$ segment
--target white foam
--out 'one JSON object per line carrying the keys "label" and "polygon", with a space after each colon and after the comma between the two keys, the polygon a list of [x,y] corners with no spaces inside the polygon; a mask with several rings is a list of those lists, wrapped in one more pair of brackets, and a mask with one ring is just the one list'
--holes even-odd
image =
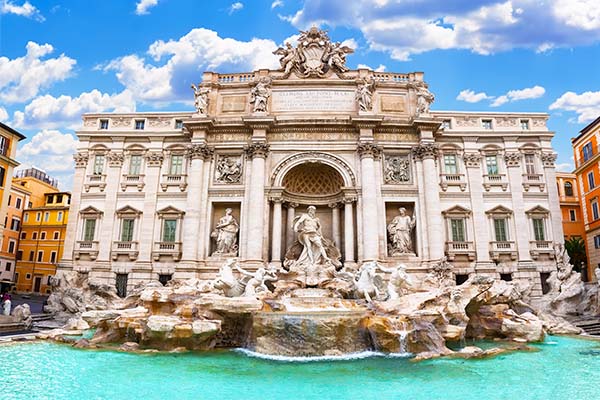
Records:
{"label": "white foam", "polygon": [[363,359],[376,357],[395,358],[408,358],[413,355],[410,353],[385,353],[372,351],[368,351],[352,353],[336,356],[311,356],[301,357],[303,356],[295,357],[289,356],[264,354],[243,348],[239,348],[232,350],[234,351],[242,353],[247,356],[257,358],[274,361],[287,362],[311,362],[334,361],[342,361]]}

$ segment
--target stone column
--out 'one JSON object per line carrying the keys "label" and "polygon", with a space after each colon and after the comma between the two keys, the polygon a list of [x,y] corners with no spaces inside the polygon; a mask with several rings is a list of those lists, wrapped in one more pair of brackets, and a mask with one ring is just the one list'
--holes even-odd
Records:
{"label": "stone column", "polygon": [[344,262],[355,262],[354,247],[354,229],[353,206],[355,199],[347,198],[343,200],[344,204]]}
{"label": "stone column", "polygon": [[118,221],[115,221],[115,214],[117,202],[117,195],[119,188],[119,183],[121,180],[121,170],[124,160],[124,154],[121,152],[110,151],[106,156],[107,164],[106,185],[105,190],[106,196],[104,202],[104,214],[102,220],[98,238],[99,244],[99,251],[97,261],[109,262],[110,258],[111,248],[114,238],[115,223],[118,227]]}
{"label": "stone column", "polygon": [[[514,152],[507,152],[504,157],[507,169],[507,173],[509,181],[512,200],[514,223],[516,234],[516,246],[518,254],[519,263],[524,260],[527,264],[531,263],[531,258],[529,242],[529,234],[530,230],[528,218],[525,213],[523,191],[521,163],[522,155],[519,151]],[[552,186],[556,186],[556,182],[552,182]]]}
{"label": "stone column", "polygon": [[436,144],[429,142],[421,142],[421,144],[413,148],[413,157],[422,160],[423,177],[425,193],[424,197],[427,221],[417,221],[417,224],[422,223],[427,223],[427,234],[429,246],[429,260],[440,260],[444,255],[443,230],[442,216],[440,206],[439,189],[438,180],[439,182],[438,170],[436,167],[436,160],[438,156],[438,148]]}
{"label": "stone column", "polygon": [[248,235],[247,253],[246,256],[249,261],[253,261],[262,262],[263,254],[264,233],[265,199],[265,162],[269,149],[269,145],[265,142],[255,142],[246,147],[246,153],[248,157],[252,159],[250,190],[248,201],[248,225],[247,229]]}
{"label": "stone column", "polygon": [[[552,232],[552,238],[555,243],[564,243],[564,235],[562,223],[562,215],[560,207],[560,202],[559,195],[556,183],[556,176],[555,163],[557,156],[555,153],[542,153],[541,158],[544,168],[544,177],[546,181],[546,186],[548,193],[548,197],[551,217],[549,223],[550,221]],[[561,183],[561,191],[563,186]]]}
{"label": "stone column", "polygon": [[[164,159],[164,155],[162,151],[150,151],[145,155],[146,163],[146,180],[143,213],[141,219],[141,228],[139,232],[139,253],[138,262],[151,263],[152,249],[155,239],[155,224],[158,220],[156,214],[156,206],[157,194],[161,176],[161,167]],[[162,147],[162,143],[159,145]]]}
{"label": "stone column", "polygon": [[272,233],[271,244],[272,253],[271,257],[271,261],[275,263],[281,263],[281,253],[282,231],[282,198],[272,198],[273,206]]}
{"label": "stone column", "polygon": [[189,145],[186,151],[186,158],[191,160],[188,172],[188,181],[186,205],[186,213],[183,222],[182,262],[193,263],[198,260],[198,249],[201,211],[200,213],[200,203],[202,196],[202,189],[204,162],[212,157],[213,150],[203,143]]}
{"label": "stone column", "polygon": [[287,212],[286,235],[286,251],[291,247],[294,242],[295,238],[295,233],[293,229],[293,223],[295,216],[295,208],[298,207],[298,203],[288,203],[287,208]]}
{"label": "stone column", "polygon": [[470,196],[474,237],[468,239],[473,241],[475,247],[477,264],[489,264],[485,267],[489,267],[490,262],[489,247],[490,238],[489,233],[489,223],[484,210],[483,185],[481,166],[482,157],[480,153],[471,152],[473,153],[465,153],[463,157],[466,169]]}
{"label": "stone column", "polygon": [[363,257],[364,261],[370,261],[377,260],[379,255],[379,248],[378,223],[377,225],[378,217],[377,191],[375,167],[374,159],[380,155],[381,151],[379,147],[370,142],[359,143],[357,150],[360,156],[361,162],[362,212],[362,225]]}
{"label": "stone column", "polygon": [[341,241],[340,218],[340,212],[338,203],[333,203],[328,205],[332,210],[332,237],[335,246],[339,249],[341,248]]}

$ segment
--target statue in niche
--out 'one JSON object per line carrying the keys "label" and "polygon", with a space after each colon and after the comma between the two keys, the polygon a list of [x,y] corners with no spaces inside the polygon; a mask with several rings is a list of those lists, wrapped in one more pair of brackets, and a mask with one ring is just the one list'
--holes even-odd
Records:
{"label": "statue in niche", "polygon": [[358,85],[355,97],[358,103],[360,111],[371,111],[373,106],[372,101],[373,95],[375,88],[375,81],[372,77],[371,80],[364,79]]}
{"label": "statue in niche", "polygon": [[238,247],[237,240],[237,236],[239,229],[238,223],[232,214],[233,210],[231,208],[227,208],[224,216],[220,218],[218,223],[215,228],[215,229],[210,236],[216,240],[217,248],[213,253],[213,255],[237,255]]}
{"label": "statue in niche", "polygon": [[412,231],[416,224],[416,216],[409,217],[406,213],[406,209],[400,206],[399,211],[400,215],[396,216],[388,226],[387,228],[389,236],[389,250],[390,256],[396,256],[404,254],[413,254]]}
{"label": "statue in niche", "polygon": [[423,115],[425,114],[429,114],[431,102],[432,104],[436,97],[428,90],[425,84],[421,83],[417,88],[417,116]]}
{"label": "statue in niche", "polygon": [[271,79],[267,77],[264,77],[259,80],[251,91],[250,95],[250,103],[253,104],[253,112],[267,112],[267,103],[271,93],[269,86],[271,83]]}
{"label": "statue in niche", "polygon": [[386,183],[402,183],[410,181],[409,162],[408,157],[396,156],[391,156],[385,158],[384,177]]}
{"label": "statue in niche", "polygon": [[206,114],[208,110],[208,104],[209,100],[208,95],[211,89],[199,87],[192,83],[191,87],[194,92],[194,103],[196,110],[198,114]]}
{"label": "statue in niche", "polygon": [[216,181],[220,183],[239,183],[241,179],[241,169],[242,171],[241,161],[239,157],[229,157],[221,156],[217,164],[216,169]]}
{"label": "statue in niche", "polygon": [[308,286],[315,286],[333,277],[337,269],[341,268],[341,264],[339,260],[342,257],[339,251],[330,240],[324,238],[321,231],[321,225],[319,220],[316,216],[316,207],[308,206],[307,212],[295,218],[293,226],[294,231],[298,233],[298,237],[295,242],[288,250],[285,257],[284,266],[288,270],[297,274],[301,282]]}

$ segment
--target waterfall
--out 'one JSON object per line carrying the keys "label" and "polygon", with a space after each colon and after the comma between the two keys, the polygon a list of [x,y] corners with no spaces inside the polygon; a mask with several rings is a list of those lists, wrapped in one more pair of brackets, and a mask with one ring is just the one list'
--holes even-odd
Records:
{"label": "waterfall", "polygon": [[407,330],[407,326],[406,322],[403,321],[399,324],[401,325],[399,330],[397,331],[399,343],[399,353],[403,354],[408,352],[407,340],[409,331]]}

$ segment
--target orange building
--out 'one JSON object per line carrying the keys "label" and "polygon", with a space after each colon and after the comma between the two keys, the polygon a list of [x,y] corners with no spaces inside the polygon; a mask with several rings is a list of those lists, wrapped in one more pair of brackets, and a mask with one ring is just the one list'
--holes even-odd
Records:
{"label": "orange building", "polygon": [[18,248],[23,211],[29,203],[30,192],[22,186],[12,183],[11,189],[8,201],[7,213],[5,218],[3,236],[0,246],[0,279],[4,284],[2,289],[8,289],[14,282],[14,276],[16,269],[16,255]]}
{"label": "orange building", "polygon": [[576,168],[574,172],[576,176],[585,233],[586,245],[588,260],[588,269],[589,277],[593,279],[593,272],[595,268],[600,266],[600,149],[598,145],[600,137],[600,117],[581,130],[579,135],[572,139],[575,163]]}
{"label": "orange building", "polygon": [[576,175],[574,173],[556,172],[559,197],[562,214],[564,238],[567,240],[574,237],[578,237],[585,240],[585,230],[582,211],[580,203],[579,192]]}

